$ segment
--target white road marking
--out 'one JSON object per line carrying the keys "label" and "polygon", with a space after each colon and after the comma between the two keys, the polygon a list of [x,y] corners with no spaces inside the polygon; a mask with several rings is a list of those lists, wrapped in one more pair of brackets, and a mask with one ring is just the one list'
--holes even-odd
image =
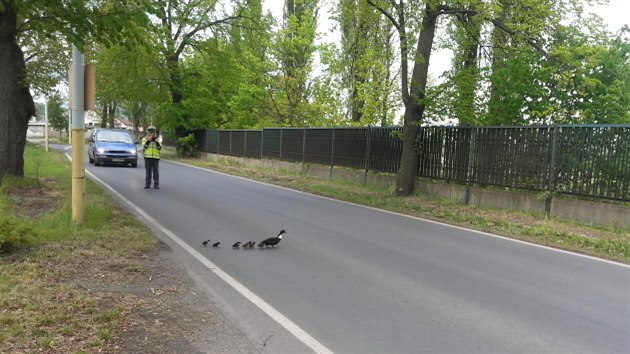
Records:
{"label": "white road marking", "polygon": [[514,239],[498,235],[448,224],[415,216],[409,215],[387,210],[332,198],[302,191],[289,188],[255,180],[244,177],[229,174],[209,169],[174,161],[168,161],[168,162],[202,170],[255,183],[268,186],[291,191],[336,202],[386,213],[418,220],[443,226],[456,229],[501,239],[548,250],[580,257],[620,266],[630,269],[630,265],[582,254],[533,243],[521,240]]}
{"label": "white road marking", "polygon": [[[148,222],[156,226],[165,234],[195,258],[229,285],[250,301],[316,353],[334,353],[293,322],[270,305],[261,298],[228,274],[193,248],[172,232],[164,227],[142,209],[137,206],[91,172],[86,170],[87,175],[105,187],[112,193],[130,206]],[[72,158],[66,154],[69,159]]]}

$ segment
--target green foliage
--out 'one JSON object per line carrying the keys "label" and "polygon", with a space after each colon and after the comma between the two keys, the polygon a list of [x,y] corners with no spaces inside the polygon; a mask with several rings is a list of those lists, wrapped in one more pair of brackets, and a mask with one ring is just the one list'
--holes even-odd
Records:
{"label": "green foliage", "polygon": [[397,59],[394,54],[394,29],[390,21],[381,17],[376,9],[365,1],[349,0],[340,0],[337,5],[336,18],[340,25],[341,37],[341,48],[332,61],[331,70],[337,72],[342,92],[346,92],[346,99],[338,104],[342,104],[346,112],[346,117],[353,125],[392,125],[395,106],[395,94],[399,88],[396,82],[395,63]]}
{"label": "green foliage", "polygon": [[12,4],[21,21],[20,32],[24,37],[43,38],[53,41],[62,42],[66,40],[84,50],[86,43],[92,42],[109,44],[118,43],[125,43],[129,45],[136,42],[140,39],[140,29],[147,25],[148,21],[147,12],[151,12],[152,8],[149,0],[110,0],[105,3],[89,3],[85,1],[61,1],[38,0],[24,1],[8,0]]}
{"label": "green foliage", "polygon": [[22,246],[28,244],[33,231],[33,230],[24,223],[2,215],[0,218],[0,253],[6,253],[14,251]]}
{"label": "green foliage", "polygon": [[316,0],[289,0],[286,4],[286,8],[283,27],[277,34],[273,48],[273,52],[280,64],[280,73],[274,77],[274,91],[272,95],[273,105],[276,115],[277,122],[284,126],[307,126],[312,109],[310,105],[311,87],[309,83],[313,62],[313,56],[316,50],[315,44],[318,4]]}
{"label": "green foliage", "polygon": [[65,38],[49,38],[42,33],[37,31],[32,31],[28,32],[21,32],[18,41],[25,54],[27,75],[31,88],[35,93],[46,95],[54,94],[55,88],[59,83],[67,80],[68,66],[68,59],[71,55],[71,48]]}
{"label": "green foliage", "polygon": [[[76,24],[90,39],[78,41],[97,65],[99,104],[116,104],[122,115],[129,117],[137,126],[146,125],[150,116],[155,124],[170,130],[204,128],[251,128],[269,126],[391,125],[400,106],[397,39],[391,22],[366,1],[337,0],[332,16],[339,23],[341,44],[316,44],[318,4],[315,0],[288,0],[282,24],[275,34],[273,16],[263,13],[262,1],[235,1],[231,15],[220,13],[214,0],[178,0],[171,11],[154,11],[167,2],[113,0],[98,7],[81,6],[82,2],[58,3],[40,0],[26,2],[12,2],[24,22],[20,39],[27,56],[34,55],[28,64],[30,79],[39,91],[48,91],[67,71],[59,58],[67,57],[68,46],[63,38],[78,39],[60,18]],[[630,121],[630,102],[628,30],[613,35],[601,29],[601,22],[581,15],[581,7],[587,0],[565,0],[550,2],[545,0],[497,1],[466,0],[441,2],[455,10],[470,10],[476,13],[440,15],[440,26],[446,24],[446,31],[438,32],[437,45],[454,50],[453,68],[439,85],[426,87],[427,116],[433,121],[457,122],[461,124],[520,124],[570,122],[587,123],[622,123]],[[384,0],[372,1],[397,19],[399,9],[406,15],[406,47],[412,64],[425,1],[407,1],[401,9]],[[547,57],[528,43],[533,37],[546,52]],[[511,33],[490,24],[490,19],[498,19]],[[315,54],[319,54],[320,71],[314,69]],[[48,13],[52,16],[30,20],[37,13]],[[158,14],[155,22],[149,24],[150,14]]]}
{"label": "green foliage", "polygon": [[54,93],[53,95],[49,96],[48,101],[48,116],[49,124],[51,128],[60,132],[65,129],[66,131],[68,128],[68,121],[67,110],[63,108],[64,101],[58,93]]}
{"label": "green foliage", "polygon": [[449,36],[440,38],[439,44],[454,51],[453,67],[439,86],[428,88],[428,113],[434,121],[481,125],[514,125],[568,123],[625,123],[629,121],[630,87],[626,78],[630,72],[627,28],[614,35],[607,32],[601,18],[584,15],[584,5],[588,0],[565,0],[550,2],[542,0],[498,1],[489,5],[481,0],[452,3],[453,9],[457,6],[474,11],[474,15],[450,15],[447,32]]}
{"label": "green foliage", "polygon": [[[95,61],[97,62],[97,102],[101,110],[115,106],[120,111],[121,115],[125,115],[136,127],[149,125],[147,118],[150,112],[159,110],[161,106],[168,103],[168,94],[165,85],[158,85],[154,84],[167,81],[166,74],[161,67],[158,51],[148,38],[142,45],[131,47],[124,46],[100,47],[96,49]],[[149,37],[148,32],[143,35]]]}
{"label": "green foliage", "polygon": [[177,152],[178,156],[189,157],[198,157],[198,150],[195,138],[193,134],[188,135],[178,139]]}
{"label": "green foliage", "polygon": [[17,34],[18,43],[25,54],[29,84],[37,93],[50,94],[58,83],[66,79],[68,58],[70,54],[70,42],[86,51],[88,43],[125,43],[129,45],[137,40],[140,28],[145,27],[147,19],[146,12],[150,8],[148,0],[126,1],[119,0],[108,1],[107,5],[88,4],[84,1],[75,1],[65,2],[41,0],[9,1],[18,15],[19,27]]}

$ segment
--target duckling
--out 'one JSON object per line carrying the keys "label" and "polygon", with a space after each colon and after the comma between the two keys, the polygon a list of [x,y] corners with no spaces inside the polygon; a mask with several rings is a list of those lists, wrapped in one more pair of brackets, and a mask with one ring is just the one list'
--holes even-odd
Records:
{"label": "duckling", "polygon": [[239,248],[241,243],[240,241],[238,242],[235,243],[235,245],[234,243],[232,247],[235,248]]}
{"label": "duckling", "polygon": [[218,248],[220,244],[220,242],[217,242],[213,244],[212,247],[214,248]]}
{"label": "duckling", "polygon": [[256,243],[255,241],[251,241],[250,244],[250,248],[254,248]]}
{"label": "duckling", "polygon": [[210,240],[205,240],[207,241],[203,241],[202,244],[204,247],[207,247],[208,243],[212,241]]}

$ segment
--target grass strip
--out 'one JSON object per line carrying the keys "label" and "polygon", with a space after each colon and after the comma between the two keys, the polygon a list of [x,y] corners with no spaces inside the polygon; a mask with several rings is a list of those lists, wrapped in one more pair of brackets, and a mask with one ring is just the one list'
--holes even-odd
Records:
{"label": "grass strip", "polygon": [[106,284],[125,281],[125,272],[138,273],[138,266],[134,260],[145,256],[148,251],[155,248],[156,241],[145,226],[119,207],[115,201],[91,181],[86,179],[86,209],[85,222],[79,225],[72,221],[70,165],[64,155],[53,152],[45,152],[43,148],[28,144],[25,153],[25,178],[5,177],[0,188],[0,224],[5,227],[1,240],[11,231],[22,239],[14,246],[8,239],[0,256],[0,352],[7,353],[27,352],[68,353],[103,351],[113,337],[123,318],[136,304],[131,296],[104,291]]}

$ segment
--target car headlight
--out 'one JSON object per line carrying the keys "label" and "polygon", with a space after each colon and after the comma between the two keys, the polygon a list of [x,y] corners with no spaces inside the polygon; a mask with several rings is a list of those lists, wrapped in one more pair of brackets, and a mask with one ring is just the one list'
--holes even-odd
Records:
{"label": "car headlight", "polygon": [[128,151],[129,153],[135,155],[137,154],[137,150],[136,149],[132,149]]}
{"label": "car headlight", "polygon": [[97,152],[102,154],[103,152],[104,154],[105,150],[104,148],[97,148],[96,150]]}

